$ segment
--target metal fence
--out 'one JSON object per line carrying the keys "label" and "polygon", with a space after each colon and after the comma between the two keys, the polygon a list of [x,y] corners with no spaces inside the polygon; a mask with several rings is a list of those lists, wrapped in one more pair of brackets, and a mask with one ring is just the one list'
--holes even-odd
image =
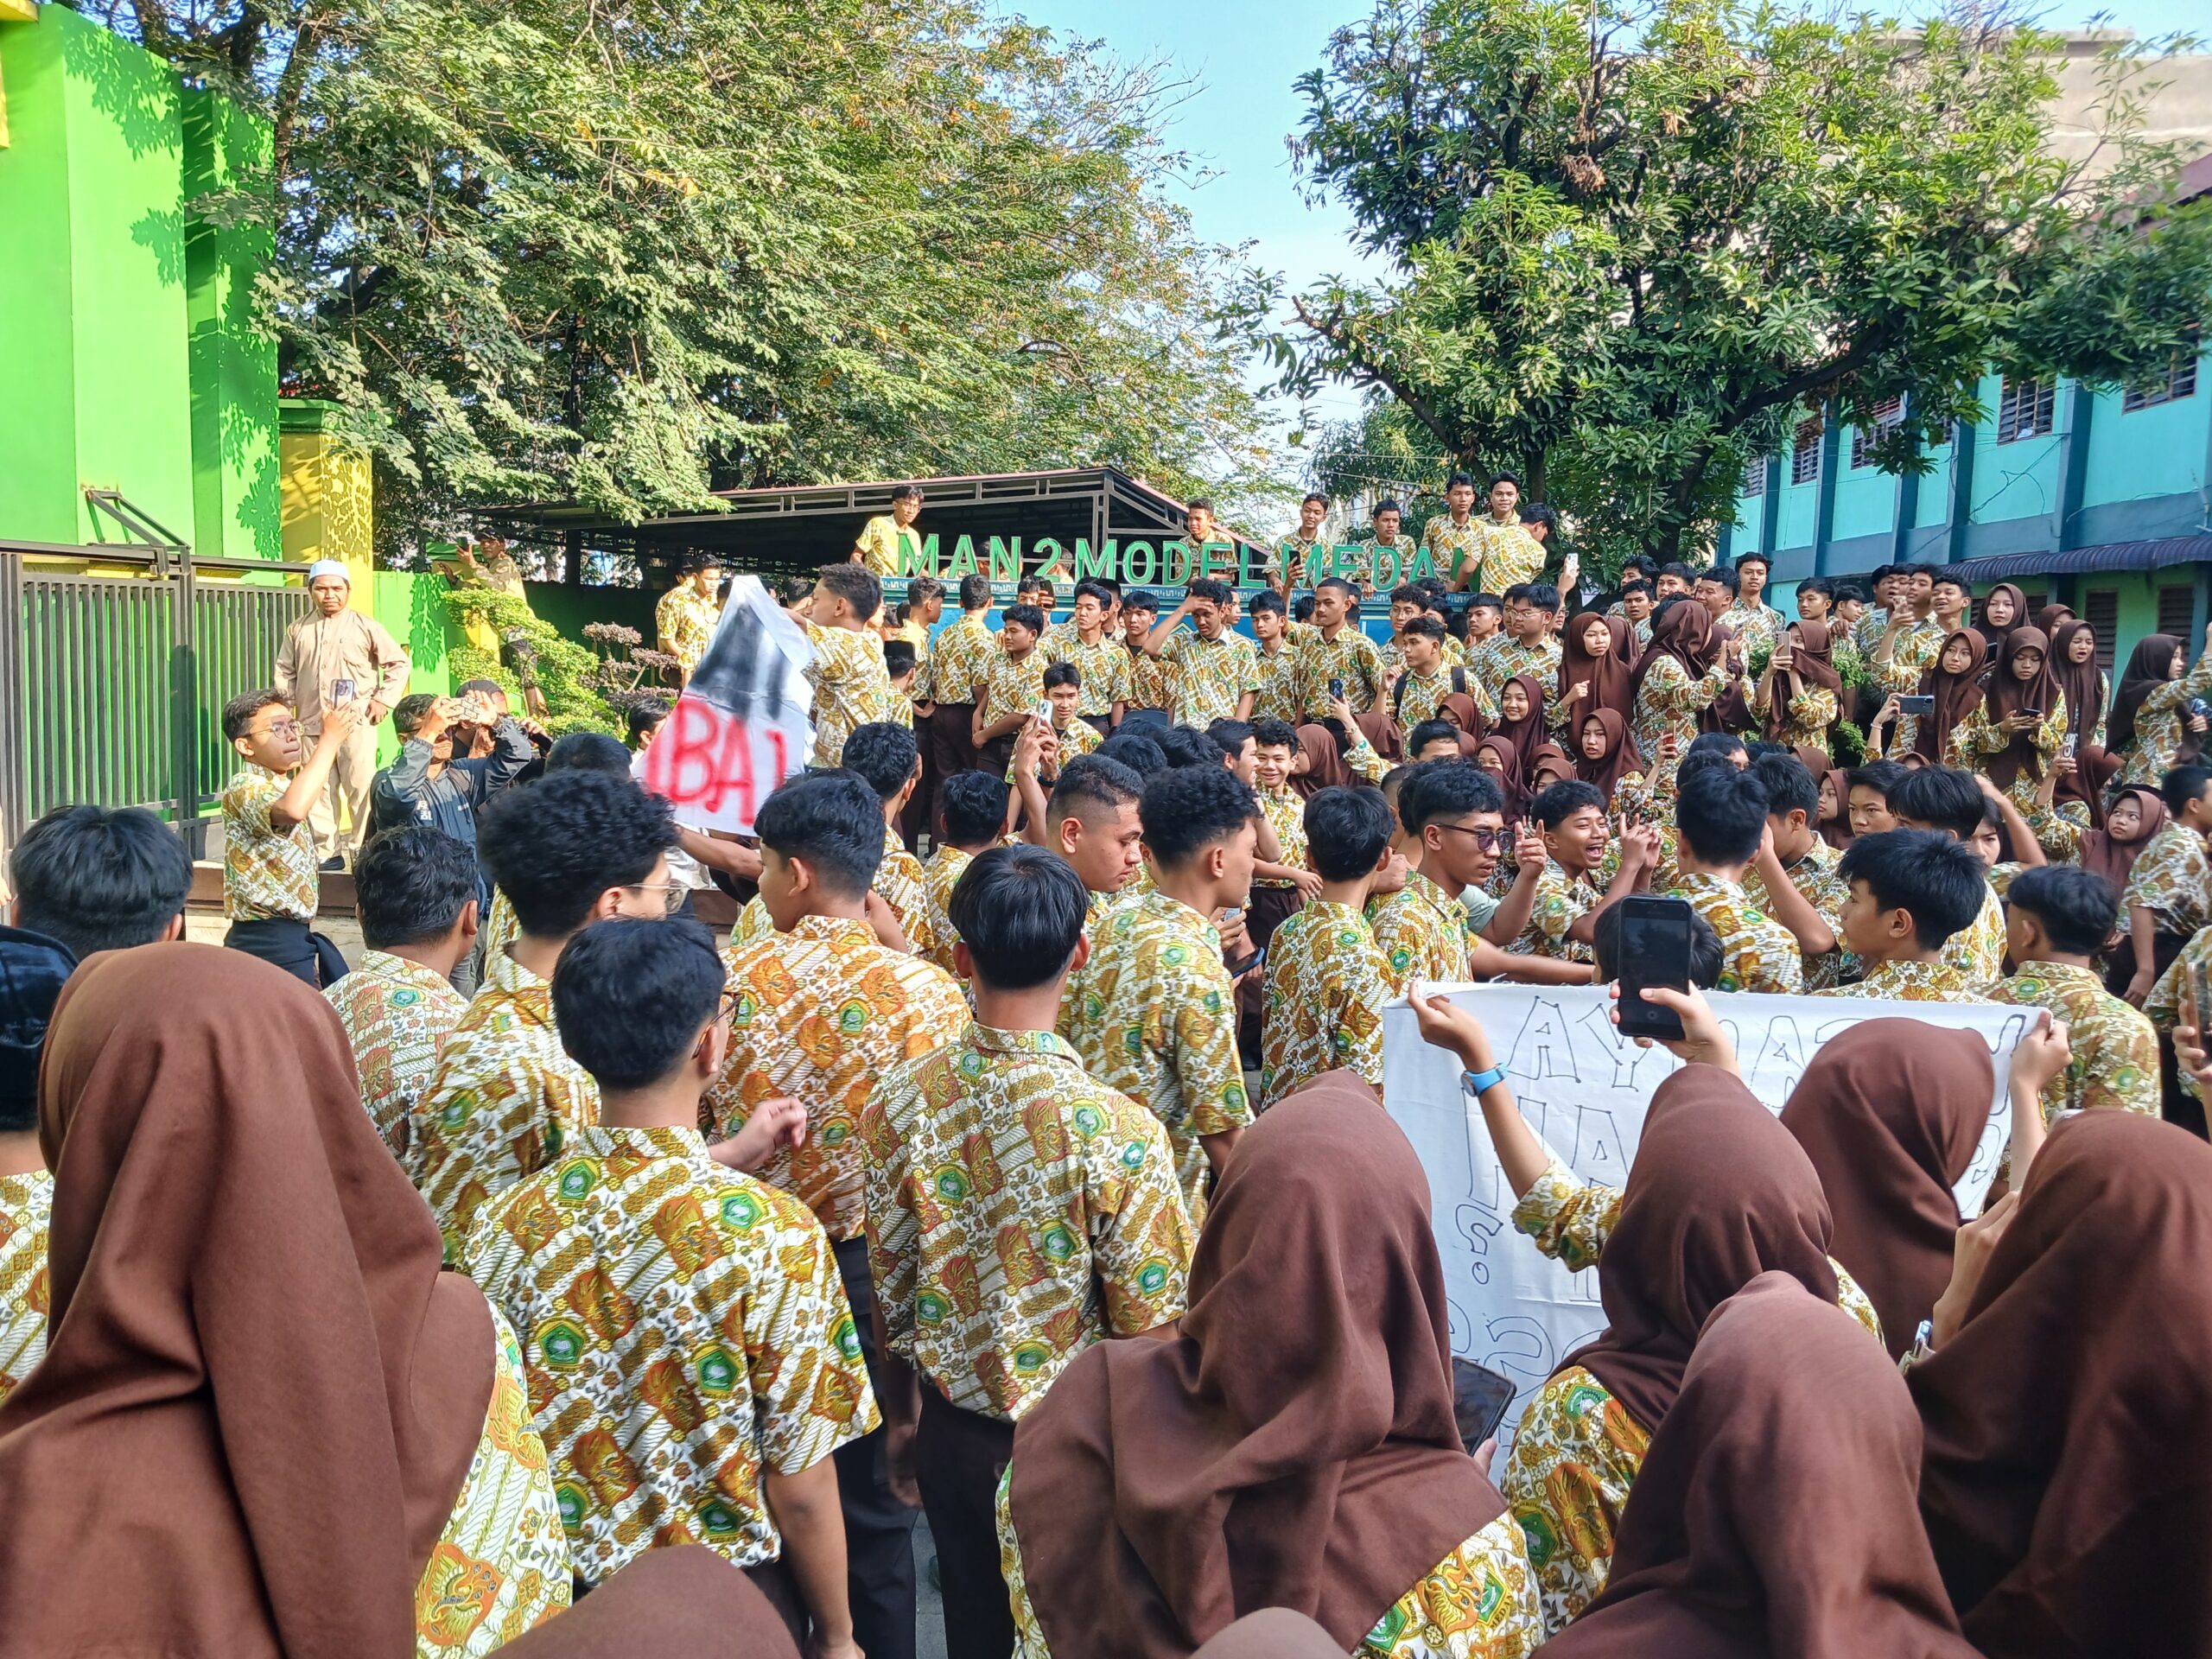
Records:
{"label": "metal fence", "polygon": [[[12,846],[30,822],[58,805],[78,802],[149,807],[176,823],[197,857],[204,849],[206,810],[235,766],[219,726],[226,700],[269,681],[285,630],[311,603],[302,587],[258,586],[213,577],[244,571],[293,573],[304,567],[194,557],[174,550],[131,547],[62,548],[0,543],[0,824]],[[128,574],[83,574],[33,556],[64,554]]]}

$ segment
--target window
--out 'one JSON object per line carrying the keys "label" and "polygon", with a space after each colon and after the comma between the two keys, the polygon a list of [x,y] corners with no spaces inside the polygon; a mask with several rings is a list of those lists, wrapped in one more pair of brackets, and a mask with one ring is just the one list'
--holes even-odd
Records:
{"label": "window", "polygon": [[2157,632],[2171,635],[2188,644],[2190,639],[2194,611],[2194,590],[2187,585],[2158,588],[2157,594]]}
{"label": "window", "polygon": [[2163,384],[2153,382],[2141,388],[2123,391],[2122,412],[2128,413],[2192,396],[2196,391],[2198,368],[2197,350],[2194,344],[2175,355]]}
{"label": "window", "polygon": [[2038,380],[2016,381],[2007,377],[2001,383],[1996,442],[2003,443],[2050,434],[2054,429],[2055,384]]}
{"label": "window", "polygon": [[2088,592],[2083,598],[2082,616],[2094,631],[2096,641],[2095,660],[2101,668],[2110,673],[2116,659],[2119,595],[2115,590]]}
{"label": "window", "polygon": [[1855,470],[1872,465],[1871,451],[1883,435],[1901,423],[1903,416],[1903,398],[1888,398],[1876,404],[1873,425],[1855,427],[1853,435],[1851,465]]}
{"label": "window", "polygon": [[1820,477],[1820,454],[1822,427],[1819,418],[1815,417],[1802,422],[1797,429],[1791,459],[1790,480],[1793,485],[1801,485],[1815,481]]}
{"label": "window", "polygon": [[1745,465],[1739,487],[1739,496],[1745,499],[1763,496],[1765,489],[1766,475],[1766,465],[1764,460],[1755,459]]}

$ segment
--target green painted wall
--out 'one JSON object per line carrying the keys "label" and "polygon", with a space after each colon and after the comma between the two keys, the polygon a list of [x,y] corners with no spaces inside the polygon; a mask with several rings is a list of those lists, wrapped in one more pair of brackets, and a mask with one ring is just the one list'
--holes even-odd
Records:
{"label": "green painted wall", "polygon": [[251,247],[245,232],[207,231],[193,223],[187,204],[200,190],[229,180],[261,138],[250,120],[207,92],[188,92],[167,64],[64,6],[45,5],[35,22],[0,23],[0,69],[7,86],[10,143],[0,151],[0,243],[9,264],[0,335],[0,538],[73,543],[120,537],[84,503],[86,486],[111,489],[200,551],[251,556],[274,552],[274,360],[242,326]]}

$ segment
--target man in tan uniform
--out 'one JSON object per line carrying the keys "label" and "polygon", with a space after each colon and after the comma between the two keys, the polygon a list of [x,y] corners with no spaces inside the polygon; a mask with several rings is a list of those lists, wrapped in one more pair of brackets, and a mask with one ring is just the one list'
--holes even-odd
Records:
{"label": "man in tan uniform", "polygon": [[[411,665],[404,650],[387,630],[363,612],[348,608],[350,579],[343,563],[326,559],[311,566],[308,584],[315,608],[290,626],[275,662],[275,690],[297,710],[304,737],[310,748],[320,733],[325,712],[344,702],[362,704],[360,722],[347,737],[310,810],[308,822],[318,860],[326,868],[335,868],[358,849],[366,831],[370,785],[376,769],[376,728],[404,693]],[[346,829],[340,830],[340,800],[346,805]]]}

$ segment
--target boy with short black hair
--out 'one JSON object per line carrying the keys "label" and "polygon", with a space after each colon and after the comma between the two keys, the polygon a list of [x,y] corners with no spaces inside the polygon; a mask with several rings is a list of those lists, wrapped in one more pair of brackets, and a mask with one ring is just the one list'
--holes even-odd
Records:
{"label": "boy with short black hair", "polygon": [[480,914],[475,849],[434,828],[412,826],[383,832],[366,842],[355,860],[356,912],[365,950],[359,966],[323,993],[336,1011],[355,1058],[362,1102],[379,1134],[404,1164],[411,1109],[432,1080],[442,1047],[467,1010],[467,1001],[451,984],[451,976],[474,945]]}
{"label": "boy with short black hair", "polygon": [[1319,894],[1322,883],[1307,861],[1305,822],[1306,803],[1290,785],[1291,771],[1302,746],[1295,728],[1285,720],[1261,719],[1251,727],[1255,763],[1252,782],[1265,821],[1273,837],[1273,858],[1262,856],[1255,864],[1253,892],[1246,919],[1255,946],[1265,949],[1274,929],[1305,899]]}
{"label": "boy with short black hair", "polygon": [[1014,740],[1022,724],[1032,718],[1044,699],[1043,676],[1051,662],[1038,645],[1046,625],[1044,614],[1036,606],[1019,603],[1007,607],[1002,615],[998,649],[986,657],[970,728],[978,765],[1001,772],[1011,760]]}
{"label": "boy with short black hair", "polygon": [[2109,1107],[2160,1116],[2161,1088],[2157,1033],[2144,1014],[2107,990],[2094,965],[2111,933],[2118,901],[2110,884],[2100,874],[2075,865],[2047,865],[2023,869],[2012,880],[2007,896],[2007,945],[2016,972],[1989,988],[1995,1001],[2047,1009],[2066,1026],[2071,1060],[2043,1090],[2042,1103],[2047,1126],[2062,1112]]}
{"label": "boy with short black hair", "polygon": [[626,742],[632,753],[641,753],[646,751],[670,715],[671,706],[666,699],[654,697],[632,703],[626,715]]}
{"label": "boy with short black hair", "polygon": [[[881,801],[855,772],[841,770],[793,777],[770,795],[755,818],[763,858],[760,893],[774,929],[729,950],[727,990],[734,1007],[728,1054],[705,1100],[718,1134],[733,1137],[770,1098],[796,1097],[807,1111],[804,1142],[778,1147],[761,1178],[805,1202],[829,1231],[872,1372],[877,1360],[863,1225],[863,1153],[855,1131],[873,1086],[893,1065],[931,1051],[966,1022],[967,1006],[951,976],[928,960],[884,948],[866,918],[866,901],[884,851]],[[881,1470],[880,1431],[837,1449],[857,1638],[865,1652],[901,1651],[912,1639],[914,1591],[910,1541],[915,1516],[891,1493]]]}
{"label": "boy with short black hair", "polygon": [[1256,853],[1258,804],[1250,790],[1217,765],[1171,768],[1147,781],[1139,812],[1154,889],[1115,906],[1093,928],[1090,960],[1068,982],[1058,1027],[1095,1079],[1147,1105],[1166,1128],[1192,1223],[1203,1224],[1210,1176],[1224,1166],[1242,1129],[1251,1119],[1236,1043],[1234,985],[1223,962],[1216,917],[1247,899]]}
{"label": "boy with short black hair", "polygon": [[1431,760],[1459,759],[1460,753],[1459,728],[1449,721],[1431,718],[1412,728],[1406,739],[1405,747],[1408,762],[1418,763]]}
{"label": "boy with short black hair", "polygon": [[1877,759],[1847,772],[1847,817],[1853,837],[1904,827],[1889,807],[1889,793],[1909,770],[1898,762]]}
{"label": "boy with short black hair", "polygon": [[1649,646],[1657,597],[1650,582],[1643,581],[1627,581],[1622,585],[1618,609],[1620,616],[1630,624],[1639,651]]}
{"label": "boy with short black hair", "polygon": [[1124,718],[1141,713],[1146,723],[1165,721],[1174,705],[1176,673],[1172,664],[1145,649],[1147,643],[1160,628],[1160,601],[1147,590],[1124,593],[1121,603],[1123,644],[1129,657],[1130,695]]}
{"label": "boy with short black hair", "polygon": [[2177,766],[2167,772],[2159,789],[2170,817],[2134,861],[2122,899],[2130,938],[2113,975],[2129,1002],[2139,1007],[2145,1004],[2162,969],[2196,932],[2212,922],[2212,861],[2207,861],[2207,836],[2212,833],[2212,767],[2194,764]]}
{"label": "boy with short black hair", "polygon": [[1590,944],[1596,912],[1647,884],[1658,855],[1658,834],[1648,826],[1634,826],[1624,835],[1614,878],[1601,888],[1596,876],[1606,856],[1609,830],[1606,798],[1593,785],[1571,779],[1547,786],[1531,804],[1530,813],[1540,830],[1546,856],[1527,922],[1507,950],[1580,964],[1592,962]]}
{"label": "boy with short black hair", "polygon": [[1809,988],[1835,983],[1855,967],[1837,941],[1840,907],[1849,891],[1834,869],[1839,855],[1817,833],[1819,782],[1792,753],[1761,754],[1751,769],[1767,792],[1767,839],[1743,884],[1750,902],[1789,928],[1798,943],[1805,985]]}
{"label": "boy with short black hair", "polygon": [[912,726],[914,713],[914,690],[918,662],[918,650],[910,640],[894,638],[884,639],[882,646],[887,675],[895,696],[893,707],[894,715],[901,723]]}
{"label": "boy with short black hair", "polygon": [[116,950],[185,937],[185,907],[192,885],[191,860],[179,835],[143,807],[111,809],[80,804],[54,808],[34,823],[14,848],[9,860],[16,925],[57,943],[79,961],[100,950]]}
{"label": "boy with short black hair", "polygon": [[985,663],[997,645],[987,622],[993,593],[988,575],[972,573],[962,578],[957,593],[961,616],[935,634],[927,660],[917,676],[917,702],[931,704],[929,727],[936,780],[931,813],[941,808],[944,781],[974,766],[976,760],[971,728],[977,686],[983,677]]}
{"label": "boy with short black hair", "polygon": [[[1142,637],[1142,653],[1166,664],[1173,674],[1173,723],[1201,727],[1216,718],[1250,719],[1259,684],[1256,657],[1252,643],[1230,630],[1236,595],[1227,583],[1203,578],[1188,584],[1183,603]],[[1178,632],[1178,624],[1187,615],[1192,622],[1192,632]]]}
{"label": "boy with short black hair", "polygon": [[1986,885],[1980,861],[1962,842],[1940,831],[1905,828],[1855,839],[1841,857],[1838,872],[1850,889],[1840,913],[1842,944],[1866,965],[1866,976],[1856,983],[1820,990],[1816,995],[1913,1001],[1984,1002],[1980,983],[1966,978],[1946,954],[1947,942],[1972,925]]}
{"label": "boy with short black hair", "polygon": [[1562,646],[1552,630],[1560,603],[1559,591],[1548,582],[1532,582],[1517,584],[1506,592],[1503,603],[1503,632],[1469,649],[1466,669],[1483,690],[1478,701],[1495,709],[1505,682],[1522,673],[1534,677],[1542,689],[1548,721],[1556,702]]}
{"label": "boy with short black hair", "polygon": [[225,912],[232,924],[224,945],[251,953],[319,988],[344,975],[346,963],[333,944],[310,931],[319,907],[320,864],[308,818],[359,717],[355,702],[324,709],[315,749],[302,760],[301,724],[291,709],[273,689],[243,693],[226,702],[220,721],[225,739],[241,763],[219,797],[225,836],[224,878]]}
{"label": "boy with short black hair", "polygon": [[1400,631],[1396,640],[1404,669],[1390,692],[1390,706],[1395,721],[1404,733],[1438,718],[1446,697],[1456,694],[1470,695],[1482,716],[1495,721],[1498,712],[1494,702],[1489,702],[1478,679],[1465,668],[1449,666],[1445,658],[1446,630],[1440,620],[1425,613],[1411,620]]}
{"label": "boy with short black hair", "polygon": [[1052,630],[1047,653],[1058,662],[1073,666],[1079,675],[1077,713],[1102,739],[1122,717],[1131,694],[1129,655],[1121,642],[1108,636],[1105,624],[1115,601],[1112,591],[1093,578],[1077,583],[1071,625]]}
{"label": "boy with short black hair", "polygon": [[950,921],[950,905],[956,886],[974,856],[998,842],[1003,832],[1013,794],[1001,779],[982,772],[969,772],[947,780],[939,838],[930,859],[923,866],[924,888],[930,914],[931,959],[949,973],[957,973],[952,947],[959,942]]}
{"label": "boy with short black hair", "polygon": [[[1142,867],[1140,806],[1145,779],[1127,766],[1103,753],[1074,760],[1065,769],[1047,803],[1030,779],[1023,788],[1028,821],[1027,838],[1067,860],[1090,893],[1090,918],[1095,927],[1121,898],[1135,896],[1131,888]],[[1109,745],[1135,742],[1117,735]]]}
{"label": "boy with short black hair", "polygon": [[1798,943],[1787,929],[1750,903],[1743,887],[1745,873],[1757,856],[1767,831],[1768,796],[1758,776],[1725,766],[1701,766],[1682,779],[1676,809],[1678,876],[1669,895],[1684,899],[1713,927],[1722,944],[1724,963],[1718,989],[1794,994],[1803,988]]}
{"label": "boy with short black hair", "polygon": [[888,1071],[862,1115],[868,1236],[887,1354],[885,1403],[902,1464],[912,1427],[911,1459],[935,1543],[943,1589],[948,1652],[960,1659],[1011,1655],[1015,1639],[995,1525],[995,1496],[1020,1421],[1069,1363],[1097,1342],[1157,1332],[1181,1316],[1195,1231],[1184,1210],[1168,1135],[1151,1112],[1093,1078],[1053,1029],[1066,976],[1087,957],[1085,890],[1065,861],[1038,848],[987,849],[969,866],[952,899],[959,961],[976,1010],[942,1048]]}
{"label": "boy with short black hair", "polygon": [[483,985],[441,1049],[434,1077],[411,1109],[406,1142],[410,1175],[440,1222],[450,1258],[454,1260],[481,1205],[552,1161],[575,1131],[598,1121],[596,1086],[563,1050],[550,999],[550,976],[570,940],[589,923],[619,915],[664,919],[683,895],[669,879],[667,855],[677,842],[668,804],[627,779],[572,769],[509,790],[488,804],[480,828],[479,854],[509,903],[518,931],[504,947],[486,954]]}
{"label": "boy with short black hair", "polygon": [[1209,723],[1205,733],[1220,749],[1225,767],[1249,786],[1255,783],[1256,770],[1254,722],[1222,718]]}
{"label": "boy with short black hair", "polygon": [[816,740],[808,764],[819,768],[840,766],[845,739],[861,724],[894,718],[893,701],[902,701],[892,689],[880,638],[872,631],[871,621],[882,606],[881,584],[865,565],[848,561],[821,567],[809,616],[803,625],[814,650],[804,674],[813,692],[812,715]]}
{"label": "boy with short black hair", "polygon": [[650,1549],[677,1542],[702,1544],[755,1575],[773,1574],[812,1625],[810,1650],[854,1652],[834,1453],[878,1422],[855,1321],[820,1226],[800,1202],[754,1179],[706,1146],[697,1127],[701,1092],[717,1073],[727,1038],[721,964],[710,934],[696,923],[609,920],[584,929],[564,952],[552,979],[554,1008],[570,1059],[594,1080],[601,1121],[580,1129],[561,1160],[483,1207],[463,1253],[469,1272],[522,1339],[532,1403],[544,1435],[575,1574],[594,1587]]}
{"label": "boy with short black hair", "polygon": [[1382,1009],[1395,995],[1388,965],[1363,913],[1376,879],[1390,863],[1395,823],[1389,805],[1372,789],[1334,786],[1319,791],[1304,804],[1301,831],[1319,891],[1274,929],[1268,943],[1262,1016],[1262,1109],[1332,1069],[1347,1068],[1382,1089]]}
{"label": "boy with short black hair", "polygon": [[891,906],[911,950],[934,958],[939,947],[931,930],[921,862],[905,845],[896,829],[922,779],[919,750],[913,732],[897,722],[876,721],[858,727],[845,741],[845,764],[874,790],[881,804],[884,820],[883,855],[872,882],[872,889]]}
{"label": "boy with short black hair", "polygon": [[1247,608],[1256,645],[1255,663],[1259,680],[1251,719],[1297,720],[1297,642],[1292,636],[1287,604],[1280,594],[1270,588],[1253,594]]}
{"label": "boy with short black hair", "polygon": [[1332,575],[1314,585],[1313,630],[1299,642],[1295,681],[1300,718],[1306,722],[1336,720],[1336,706],[1340,701],[1357,714],[1378,708],[1386,680],[1380,652],[1359,626],[1359,593],[1351,582]]}
{"label": "boy with short black hair", "polygon": [[1103,741],[1096,728],[1081,716],[1079,709],[1082,693],[1080,672],[1074,664],[1058,660],[1045,669],[1041,683],[1042,699],[1049,711],[1049,720],[1041,724],[1033,721],[1017,733],[1006,779],[1011,785],[1018,772],[1027,770],[1048,787],[1067,763],[1082,755],[1095,753]]}
{"label": "boy with short black hair", "polygon": [[[1973,851],[1993,814],[1974,774],[1953,766],[1926,766],[1904,770],[1888,789],[1889,808],[1901,826],[1948,834]],[[1979,859],[1984,870],[1983,893],[1978,911],[1967,925],[1952,933],[1944,946],[1943,960],[1955,982],[1980,988],[1993,983],[2001,975],[2005,941],[2003,901],[1986,880],[1991,857]]]}

